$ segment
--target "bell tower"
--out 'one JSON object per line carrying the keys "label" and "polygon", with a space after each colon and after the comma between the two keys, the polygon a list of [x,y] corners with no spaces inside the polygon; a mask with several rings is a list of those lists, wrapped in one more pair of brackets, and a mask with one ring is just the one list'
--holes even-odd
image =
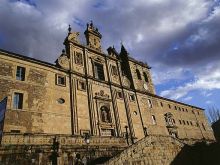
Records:
{"label": "bell tower", "polygon": [[88,46],[99,51],[101,51],[101,41],[102,35],[99,33],[98,28],[94,27],[92,20],[90,23],[87,23],[87,27],[84,33],[86,38],[87,46]]}

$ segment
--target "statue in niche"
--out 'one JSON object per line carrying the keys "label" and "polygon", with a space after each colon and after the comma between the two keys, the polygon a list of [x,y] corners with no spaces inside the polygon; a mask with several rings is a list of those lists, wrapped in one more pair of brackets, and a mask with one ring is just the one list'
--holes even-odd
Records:
{"label": "statue in niche", "polygon": [[105,107],[107,106],[102,106],[101,109],[101,121],[104,122],[110,123],[111,121],[110,112],[109,108]]}

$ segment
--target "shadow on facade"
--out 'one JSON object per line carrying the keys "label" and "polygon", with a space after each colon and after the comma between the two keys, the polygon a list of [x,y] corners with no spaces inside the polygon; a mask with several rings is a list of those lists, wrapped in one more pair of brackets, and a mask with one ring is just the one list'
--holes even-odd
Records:
{"label": "shadow on facade", "polygon": [[217,141],[220,142],[220,119],[218,120],[212,124],[212,128],[214,133],[214,135]]}
{"label": "shadow on facade", "polygon": [[195,143],[193,146],[185,145],[175,158],[171,164],[172,165],[212,165],[220,165],[220,143],[218,142],[208,144],[205,142],[197,142],[199,143]]}

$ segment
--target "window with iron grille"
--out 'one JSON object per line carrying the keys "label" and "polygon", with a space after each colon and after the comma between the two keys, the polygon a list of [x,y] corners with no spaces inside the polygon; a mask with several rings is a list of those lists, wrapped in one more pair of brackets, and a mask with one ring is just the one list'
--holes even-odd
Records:
{"label": "window with iron grille", "polygon": [[58,75],[57,73],[56,78],[56,85],[65,86],[66,86],[66,77],[61,75]]}
{"label": "window with iron grille", "polygon": [[100,80],[104,80],[103,81],[105,80],[104,73],[103,65],[99,63],[96,63],[95,61],[94,66],[94,70],[95,78],[96,78]]}

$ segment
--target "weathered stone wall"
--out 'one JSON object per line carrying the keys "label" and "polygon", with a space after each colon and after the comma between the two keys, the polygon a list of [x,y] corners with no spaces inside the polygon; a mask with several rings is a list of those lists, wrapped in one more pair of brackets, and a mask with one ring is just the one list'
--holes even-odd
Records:
{"label": "weathered stone wall", "polygon": [[117,165],[121,164],[132,165],[171,165],[200,165],[219,164],[220,162],[219,156],[218,156],[220,148],[219,147],[220,144],[213,141],[197,141],[190,139],[182,141],[172,137],[171,136],[151,135],[139,141],[135,144],[130,146],[121,153],[117,155],[105,163],[105,165]]}
{"label": "weathered stone wall", "polygon": [[[132,61],[129,61],[130,68],[132,76],[133,82],[134,80],[134,85],[136,90],[145,91],[149,92],[150,93],[155,94],[155,92],[154,85],[152,80],[150,70],[145,66],[144,68],[143,66]],[[136,69],[138,69],[140,73],[141,79],[138,79]],[[145,80],[144,73],[146,73],[147,77],[147,83]]]}
{"label": "weathered stone wall", "polygon": [[106,161],[105,165],[117,165],[122,164],[131,165],[142,165],[146,164],[151,165],[170,165],[175,158],[181,150],[181,149],[186,144],[176,139],[169,136],[162,136],[154,135],[156,136],[151,135],[139,141],[125,150],[120,154],[111,159],[107,162]]}
{"label": "weathered stone wall", "polygon": [[[82,161],[82,159],[89,159],[96,162],[98,158],[108,159],[114,156],[119,153],[127,147],[126,142],[124,138],[104,137],[100,138],[101,137],[90,137],[90,142],[88,145],[85,141],[84,137],[67,135],[33,134],[19,134],[5,133],[5,134],[2,140],[3,144],[0,148],[0,165],[11,165],[15,164],[18,165],[30,165],[33,160],[35,165],[46,165],[52,161],[53,158],[59,161],[58,165],[73,164],[78,159]],[[55,136],[59,148],[55,154],[53,150],[54,140]],[[55,158],[52,157],[55,156]]]}
{"label": "weathered stone wall", "polygon": [[[115,56],[108,56],[101,52],[70,40],[66,45],[66,55],[64,52],[58,59],[57,66],[39,61],[4,52],[1,52],[0,75],[0,99],[8,95],[8,102],[4,130],[5,132],[18,131],[22,133],[52,133],[82,135],[86,132],[93,135],[106,136],[105,131],[111,136],[121,137],[127,135],[131,141],[137,141],[142,138],[147,134],[169,135],[174,132],[177,137],[181,139],[188,138],[200,139],[204,138],[209,139],[214,139],[213,134],[202,109],[160,97],[155,95],[154,86],[151,77],[150,71],[147,65],[130,58],[127,58],[128,69],[131,73],[127,75],[123,73],[121,66],[123,62]],[[16,91],[24,94],[23,109],[13,109],[13,96]],[[109,107],[111,122],[106,122],[101,121],[101,106]],[[99,80],[95,75],[94,63],[102,64],[105,80]],[[26,69],[25,76],[25,81],[16,80],[16,66],[21,66]],[[65,76],[66,81],[66,85],[57,85],[57,75]],[[165,115],[169,113],[173,115],[173,125],[169,126],[165,120]],[[137,77],[136,68],[140,71],[141,77],[141,81]],[[113,75],[112,66],[115,66],[117,75]],[[65,99],[65,103],[59,104],[58,99]],[[144,77],[145,72],[148,78],[148,83]],[[81,83],[84,83],[84,89],[81,89]],[[143,88],[147,82],[148,89]],[[118,97],[119,92],[121,92],[122,98]],[[80,54],[80,59],[77,58]]]}
{"label": "weathered stone wall", "polygon": [[[4,55],[5,54],[0,54],[1,59],[0,68],[0,100],[7,96],[8,98],[6,115],[5,116],[4,132],[19,131],[22,133],[56,133],[71,134],[71,120],[69,94],[69,83],[68,76],[66,73],[54,68],[52,65],[40,65],[35,61],[26,60],[21,58],[17,58]],[[14,93],[18,92],[23,94],[23,104],[22,109],[14,109],[13,105]],[[16,80],[16,70],[17,66],[25,67],[25,81]],[[56,86],[56,75],[58,74],[66,76],[66,86]],[[65,102],[64,104],[60,104],[56,101],[60,98],[64,98]]]}

